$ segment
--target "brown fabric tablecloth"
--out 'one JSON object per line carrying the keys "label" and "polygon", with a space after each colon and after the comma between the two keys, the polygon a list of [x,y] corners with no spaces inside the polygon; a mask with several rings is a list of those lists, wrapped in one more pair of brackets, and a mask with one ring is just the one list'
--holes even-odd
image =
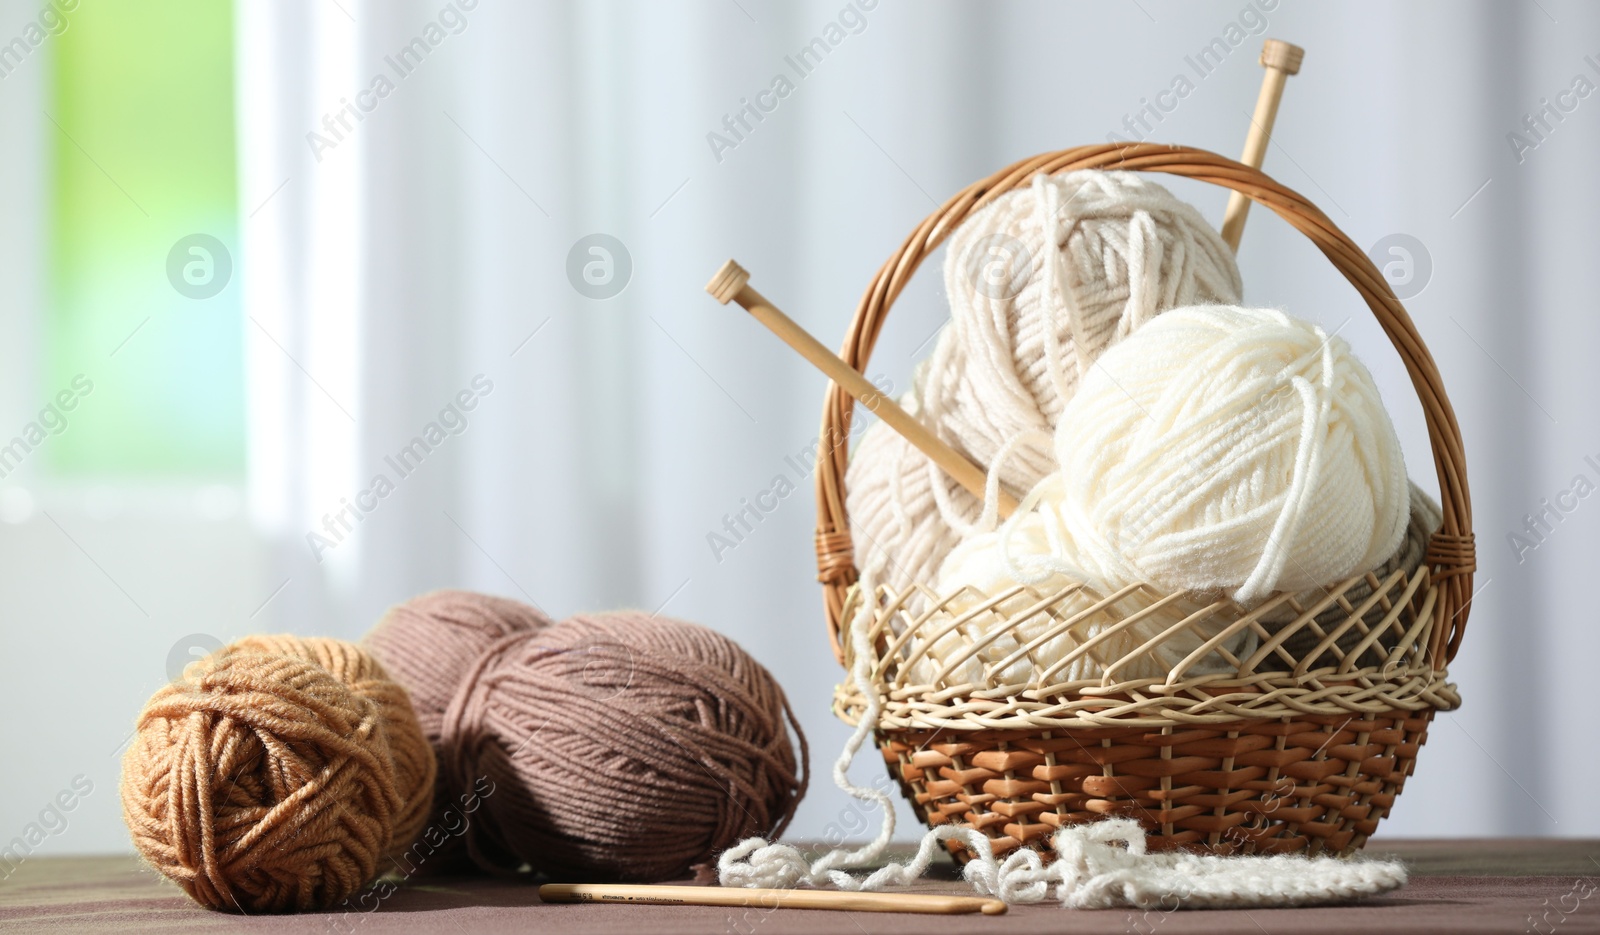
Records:
{"label": "brown fabric tablecloth", "polygon": [[[542,905],[532,884],[514,881],[447,876],[411,878],[372,912],[247,918],[203,910],[132,857],[30,858],[0,885],[0,932],[129,935],[142,932],[370,933],[576,933],[777,935],[794,932],[941,935],[961,933],[1114,933],[1118,935],[1176,935],[1180,933],[1561,933],[1600,933],[1600,840],[1374,841],[1366,853],[1402,857],[1412,869],[1411,884],[1394,894],[1344,906],[1280,910],[1144,912],[1122,910],[1070,911],[1051,904],[1014,907],[1005,916],[927,916],[881,913],[610,905]],[[919,892],[970,893],[950,865],[914,889]]]}

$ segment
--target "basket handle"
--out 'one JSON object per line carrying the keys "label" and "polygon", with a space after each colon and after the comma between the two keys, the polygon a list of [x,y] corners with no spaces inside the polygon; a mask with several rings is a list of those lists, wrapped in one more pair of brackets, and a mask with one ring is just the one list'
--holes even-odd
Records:
{"label": "basket handle", "polygon": [[[1402,359],[1424,409],[1440,489],[1443,523],[1430,541],[1425,560],[1440,587],[1429,659],[1441,669],[1459,650],[1471,601],[1475,557],[1470,501],[1460,429],[1436,365],[1410,317],[1372,261],[1316,205],[1259,170],[1205,150],[1165,144],[1095,144],[1043,154],[1019,161],[966,187],[925,218],[880,268],[861,298],[838,356],[863,375],[890,308],[918,268],[966,218],[1003,194],[1026,185],[1039,173],[1058,174],[1083,169],[1159,172],[1200,180],[1231,189],[1270,209],[1310,239],[1360,293]],[[853,402],[837,383],[828,384],[819,436],[839,442],[819,447],[816,477],[818,580],[823,583],[829,635],[836,657],[843,661],[840,631],[845,598],[857,578],[845,501],[845,479]]]}

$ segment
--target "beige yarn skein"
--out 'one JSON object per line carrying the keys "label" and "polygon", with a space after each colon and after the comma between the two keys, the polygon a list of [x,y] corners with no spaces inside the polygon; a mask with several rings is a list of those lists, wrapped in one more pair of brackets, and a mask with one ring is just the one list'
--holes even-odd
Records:
{"label": "beige yarn skein", "polygon": [[[1059,414],[1098,355],[1161,311],[1190,304],[1239,302],[1242,286],[1231,251],[1198,211],[1157,184],[1133,173],[1084,170],[1057,176],[1040,174],[1030,187],[1009,192],[974,214],[954,232],[947,250],[944,273],[952,316],[931,357],[920,366],[904,403],[956,449],[986,468],[998,464],[1000,482],[1019,496],[1056,468],[1050,441]],[[982,517],[982,505],[887,425],[868,428],[852,457],[846,480],[857,564],[899,594],[914,583],[932,588],[941,562],[964,536],[993,527],[993,517]]]}

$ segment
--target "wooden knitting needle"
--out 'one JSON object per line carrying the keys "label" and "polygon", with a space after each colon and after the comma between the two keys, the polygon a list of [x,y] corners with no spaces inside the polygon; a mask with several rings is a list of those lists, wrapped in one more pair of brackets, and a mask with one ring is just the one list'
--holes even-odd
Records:
{"label": "wooden knitting needle", "polygon": [[1005,914],[1008,905],[1000,900],[978,897],[788,889],[751,889],[731,887],[606,884],[544,884],[539,887],[540,900],[547,903],[570,903],[589,902],[738,907],[765,909],[782,908],[844,910],[933,914]]}
{"label": "wooden knitting needle", "polygon": [[[1259,61],[1266,70],[1244,149],[1239,161],[1253,168],[1261,168],[1287,78],[1299,72],[1305,49],[1280,40],[1268,39],[1264,44]],[[1251,198],[1235,190],[1230,196],[1221,230],[1221,237],[1237,253],[1246,219],[1251,205]]]}
{"label": "wooden knitting needle", "polygon": [[[986,478],[983,470],[944,443],[919,421],[871,384],[867,379],[749,286],[749,273],[730,258],[717,272],[705,288],[722,305],[734,301],[782,339],[869,410],[875,413],[980,500],[984,499]],[[1016,509],[1017,501],[1002,489],[999,494],[999,515],[1007,518]]]}

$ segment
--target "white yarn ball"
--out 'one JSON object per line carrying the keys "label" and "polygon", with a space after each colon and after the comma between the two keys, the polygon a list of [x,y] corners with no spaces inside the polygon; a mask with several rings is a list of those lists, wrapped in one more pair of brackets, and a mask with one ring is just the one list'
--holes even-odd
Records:
{"label": "white yarn ball", "polygon": [[[1377,567],[1397,550],[1409,520],[1411,495],[1398,439],[1371,377],[1343,340],[1276,310],[1201,305],[1168,312],[1104,354],[1062,413],[1055,438],[1060,471],[1037,486],[1002,530],[973,538],[955,550],[942,568],[939,592],[948,594],[966,585],[978,591],[948,605],[956,614],[1021,583],[1047,591],[1082,582],[1105,595],[1133,582],[1153,585],[1155,595],[1132,595],[1133,608],[1145,607],[1162,592],[1220,592],[1247,606],[1274,592],[1321,586]],[[1175,664],[1227,622],[1215,619],[1128,667],[1131,675]],[[1109,660],[1184,618],[1182,601],[1121,632]],[[1113,622],[1105,617],[1088,621],[1036,652],[1031,664],[1045,667]],[[1098,660],[1084,658],[1070,673],[1085,678],[1099,674]],[[1248,631],[1223,647],[1237,657],[1251,650]],[[1216,654],[1189,672],[1224,671],[1230,664]],[[1091,599],[1074,597],[1056,618],[1088,606]],[[970,627],[963,638],[981,642],[987,634]],[[1014,613],[1026,606],[1019,597],[1000,609]],[[1006,657],[984,652],[978,658],[991,664]],[[934,646],[948,660],[955,645]],[[1033,633],[1024,626],[1015,633],[1025,643]],[[1035,629],[1053,624],[1042,616]],[[995,642],[1002,653],[1009,636]]]}
{"label": "white yarn ball", "polygon": [[[1093,361],[1108,347],[1168,308],[1199,303],[1239,301],[1242,283],[1230,249],[1194,208],[1138,174],[1087,170],[1057,176],[1039,175],[1028,188],[1005,193],[966,220],[953,234],[946,252],[944,273],[952,320],[915,376],[907,401],[942,439],[981,465],[991,466],[1009,443],[1014,450],[998,468],[1002,484],[1014,491],[1025,492],[1057,467],[1048,441],[1064,407]],[[981,504],[887,425],[870,427],[854,451],[845,481],[858,563],[899,593],[915,582],[931,587],[941,562],[964,536],[982,530]]]}
{"label": "white yarn ball", "polygon": [[1312,588],[1376,567],[1396,550],[1409,519],[1409,487],[1400,444],[1375,383],[1344,340],[1278,310],[1204,305],[1172,311],[1103,356],[1061,418],[1056,437],[1062,493],[1054,514],[1077,543],[1081,563],[1103,580],[1144,581],[1166,590],[1220,590],[1246,605],[1276,591]]}

